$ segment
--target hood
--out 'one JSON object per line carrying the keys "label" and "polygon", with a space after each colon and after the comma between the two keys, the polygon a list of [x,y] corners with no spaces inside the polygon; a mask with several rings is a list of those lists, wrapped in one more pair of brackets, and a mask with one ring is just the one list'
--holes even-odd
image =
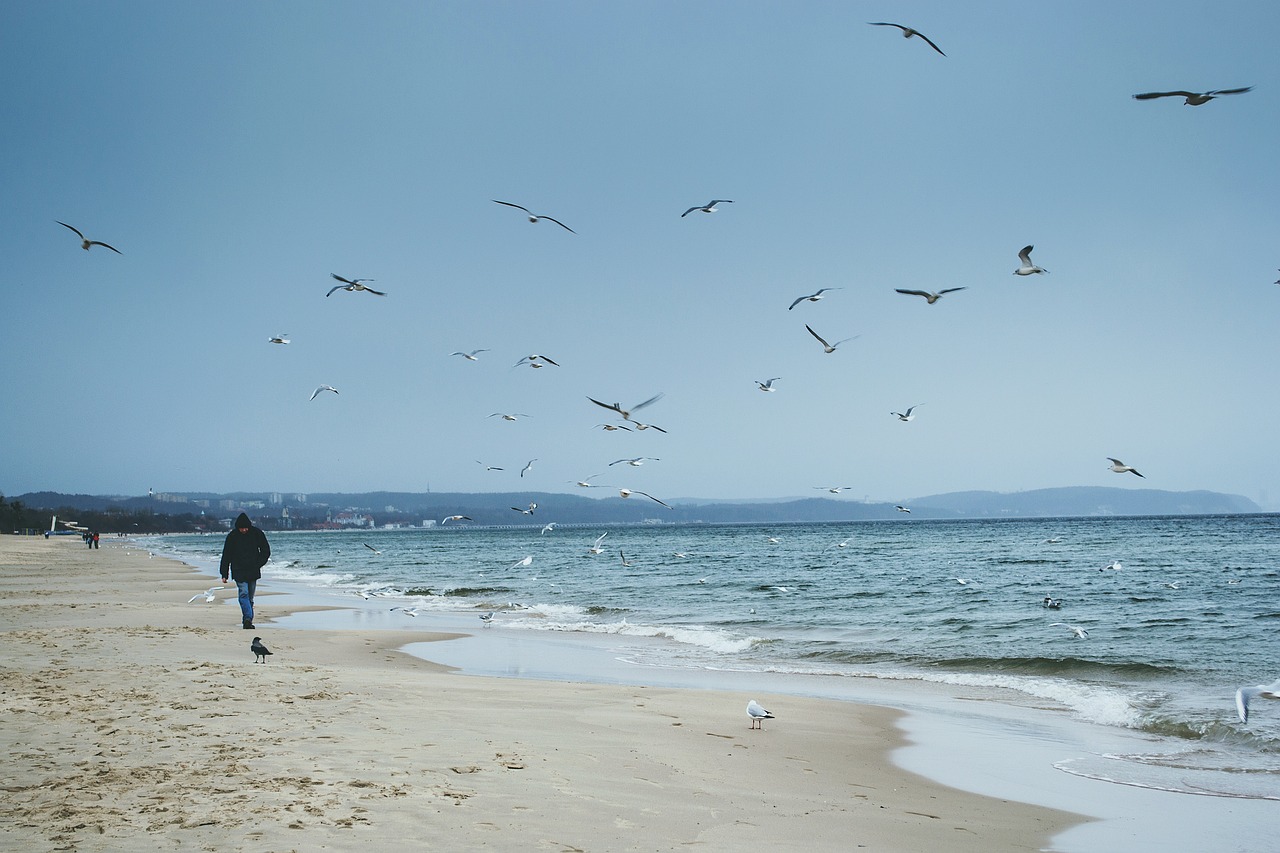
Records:
{"label": "hood", "polygon": [[245,528],[253,526],[249,518],[246,513],[242,512],[235,520],[234,527],[239,528]]}

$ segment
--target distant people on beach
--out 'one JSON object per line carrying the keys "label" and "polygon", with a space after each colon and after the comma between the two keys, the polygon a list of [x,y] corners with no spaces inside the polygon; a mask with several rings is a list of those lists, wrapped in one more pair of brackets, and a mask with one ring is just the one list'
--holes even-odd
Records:
{"label": "distant people on beach", "polygon": [[234,527],[226,537],[220,563],[221,582],[227,583],[229,577],[235,580],[238,592],[238,600],[242,613],[242,628],[253,629],[254,609],[253,605],[257,582],[261,577],[261,569],[270,557],[270,548],[265,534],[252,524],[247,514],[242,512],[235,520]]}
{"label": "distant people on beach", "polygon": [[99,532],[93,531],[91,537],[91,544],[92,548],[97,549],[99,548]]}

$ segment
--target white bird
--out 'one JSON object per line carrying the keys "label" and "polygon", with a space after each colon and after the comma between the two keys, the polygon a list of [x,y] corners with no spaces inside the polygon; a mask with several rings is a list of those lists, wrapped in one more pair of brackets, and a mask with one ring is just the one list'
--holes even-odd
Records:
{"label": "white bird", "polygon": [[1099,568],[1099,571],[1105,571],[1110,570],[1121,571],[1123,567],[1121,561],[1115,560],[1105,566]]}
{"label": "white bird", "polygon": [[597,405],[615,412],[619,414],[626,420],[630,421],[632,413],[644,408],[661,399],[664,395],[662,392],[644,401],[636,404],[627,409],[622,408],[620,403],[608,404],[595,399],[588,396],[587,399]]}
{"label": "white bird", "polygon": [[372,551],[377,555],[381,555],[381,551],[366,543],[361,543],[368,549]]}
{"label": "white bird", "polygon": [[1030,254],[1034,247],[1033,245],[1027,245],[1018,254],[1021,264],[1019,268],[1014,271],[1015,275],[1023,276],[1041,273],[1047,273],[1047,270],[1033,264],[1030,258]]}
{"label": "white bird", "polygon": [[514,507],[511,507],[512,510],[525,514],[532,515],[537,507],[537,502],[530,502],[527,509],[522,509]]}
{"label": "white bird", "polygon": [[633,567],[634,563],[626,559],[624,553],[620,548],[620,555],[621,565],[624,567]]}
{"label": "white bird", "polygon": [[450,521],[472,520],[472,518],[461,514],[456,514],[444,518],[441,522],[441,526]]}
{"label": "white bird", "polygon": [[835,494],[840,494],[844,490],[850,489],[854,487],[814,487],[815,489],[820,490],[824,490],[830,493]]}
{"label": "white bird", "polygon": [[480,614],[479,618],[487,628],[491,625],[495,615],[493,611]]}
{"label": "white bird", "polygon": [[1084,639],[1088,637],[1088,631],[1081,626],[1064,623],[1051,623],[1049,627],[1064,627],[1074,634],[1077,639]]}
{"label": "white bird", "polygon": [[917,404],[909,408],[908,407],[904,413],[895,412],[891,412],[891,414],[897,417],[900,421],[909,422],[914,419],[913,410],[923,404]]}
{"label": "white bird", "polygon": [[1249,687],[1242,687],[1236,691],[1236,703],[1239,717],[1242,723],[1248,723],[1249,703],[1253,698],[1280,699],[1280,680],[1268,685],[1260,685]]}
{"label": "white bird", "polygon": [[775,718],[773,714],[759,705],[753,698],[748,703],[746,707],[746,711],[751,720],[751,728],[754,729],[758,728],[762,729],[762,720]]}
{"label": "white bird", "polygon": [[522,417],[527,418],[532,416],[522,413],[507,413],[495,412],[487,417],[499,417],[505,421],[512,422],[516,421]]}
{"label": "white bird", "polygon": [[756,383],[761,391],[772,392],[775,390],[772,386],[775,381],[779,381],[781,377],[774,377],[762,382],[757,380]]}
{"label": "white bird", "polygon": [[806,324],[805,328],[809,331],[809,333],[823,345],[825,353],[830,354],[835,352],[838,346],[848,341],[855,339],[857,336],[850,337],[837,342],[834,344],[830,344],[814,331],[811,327]]}
{"label": "white bird", "polygon": [[632,422],[635,426],[637,431],[641,431],[649,429],[654,429],[665,434],[669,431],[666,430],[658,426],[633,420]]}
{"label": "white bird", "polygon": [[1118,459],[1108,457],[1107,459],[1112,463],[1110,470],[1117,473],[1131,473],[1145,479],[1145,477],[1134,468],[1126,465]]}
{"label": "white bird", "polygon": [[531,565],[533,561],[533,557],[529,555],[517,561],[510,566],[508,570],[512,570],[516,568],[527,567]]}
{"label": "white bird", "polygon": [[348,292],[363,291],[380,296],[385,296],[386,293],[375,290],[364,285],[363,282],[368,281],[373,281],[373,279],[347,279],[336,274],[331,273],[332,278],[342,283],[333,287],[330,291],[326,293],[326,297],[331,296],[334,291],[343,290]]}
{"label": "white bird", "polygon": [[118,254],[122,254],[119,250],[110,245],[100,241],[92,240],[87,239],[78,229],[64,222],[54,220],[59,224],[73,231],[82,240],[82,249],[89,250],[91,246],[96,245],[102,246]]}
{"label": "white bird", "polygon": [[[780,544],[780,539],[775,536],[768,536],[765,541],[771,544]],[[782,591],[786,591],[785,589]]]}
{"label": "white bird", "polygon": [[520,205],[503,201],[495,200],[491,200],[496,203],[519,209],[525,212],[528,216],[529,222],[534,223],[544,219],[555,223],[571,233],[576,233],[568,226],[561,222],[549,216],[534,214],[526,208]]}
{"label": "white bird", "polygon": [[192,603],[198,599],[203,597],[206,602],[213,602],[216,598],[215,592],[230,588],[223,586],[218,586],[216,587],[212,587],[201,593],[196,594],[189,599],[188,603]]}
{"label": "white bird", "polygon": [[268,342],[275,344],[280,344],[284,345],[290,343],[290,339],[287,337],[287,333],[284,333],[270,337]]}
{"label": "white bird", "polygon": [[622,425],[618,425],[603,423],[596,426],[596,428],[600,428],[606,431],[614,431],[619,430],[632,431],[629,427]]}
{"label": "white bird", "polygon": [[936,292],[930,292],[921,290],[901,289],[895,289],[898,294],[921,296],[926,299],[928,304],[931,305],[938,301],[944,295],[949,293],[968,289],[965,287],[946,288]]}
{"label": "white bird", "polygon": [[716,212],[717,205],[721,203],[733,203],[732,200],[717,199],[709,202],[705,205],[691,207],[680,215],[682,218],[692,212],[699,211],[708,214]]}
{"label": "white bird", "polygon": [[1060,609],[1061,605],[1061,599],[1056,599],[1049,596],[1045,596],[1042,602],[1042,606],[1049,609]]}
{"label": "white bird", "polygon": [[613,462],[609,463],[610,466],[622,463],[625,463],[633,467],[638,467],[644,464],[644,461],[662,461],[658,458],[652,457],[637,457],[627,459],[627,458],[616,460]]}
{"label": "white bird", "polygon": [[529,367],[537,369],[543,367],[547,364],[554,366],[560,366],[557,362],[545,356],[537,354],[533,354],[522,358],[513,365],[513,367],[519,366],[527,363]]}
{"label": "white bird", "polygon": [[449,354],[452,356],[460,356],[469,361],[478,361],[477,354],[491,350],[485,349],[477,349],[469,352],[456,351]]}
{"label": "white bird", "polygon": [[523,477],[532,468],[533,464],[537,460],[536,458],[528,461],[525,466],[521,469],[519,477]]}
{"label": "white bird", "polygon": [[337,389],[328,385],[321,385],[315,389],[309,399],[314,400],[317,396],[323,392],[328,391],[338,394],[339,393]]}
{"label": "white bird", "polygon": [[609,534],[606,532],[597,537],[592,546],[588,548],[588,553],[593,555],[603,553],[603,549],[601,547],[601,541]]}
{"label": "white bird", "polygon": [[1195,93],[1186,91],[1154,92],[1137,94],[1133,95],[1133,99],[1146,100],[1172,96],[1185,97],[1184,105],[1199,106],[1219,96],[1243,93],[1250,91],[1253,87],[1244,87],[1235,89],[1219,90],[1213,90],[1203,93]]}
{"label": "white bird", "polygon": [[619,493],[622,498],[628,498],[634,494],[640,495],[650,499],[669,509],[674,509],[670,505],[659,499],[649,494],[642,491],[623,488],[619,489]]}
{"label": "white bird", "polygon": [[911,513],[911,511],[908,507],[901,505],[895,505],[895,509],[899,512],[907,513]]}
{"label": "white bird", "polygon": [[419,613],[421,608],[416,606],[408,607],[399,606],[397,607],[390,608],[390,613],[398,610],[411,617],[416,617]]}
{"label": "white bird", "polygon": [[589,477],[573,482],[576,487],[589,488],[596,487],[595,485],[590,483],[589,480],[602,475],[599,473],[588,476]]}
{"label": "white bird", "polygon": [[815,302],[822,299],[824,293],[841,288],[822,288],[813,294],[799,297],[794,300],[790,305],[788,310],[792,310],[798,303],[805,301]]}
{"label": "white bird", "polygon": [[925,35],[914,29],[900,24],[884,22],[868,22],[870,25],[895,27],[902,30],[904,38],[908,38],[915,36],[920,38],[941,55],[945,57],[945,54]]}
{"label": "white bird", "polygon": [[557,523],[555,522],[549,522],[540,530],[540,536],[548,532],[553,531]]}
{"label": "white bird", "polygon": [[967,585],[971,583],[975,583],[977,582],[967,578],[954,577],[950,579],[957,581],[961,585]]}

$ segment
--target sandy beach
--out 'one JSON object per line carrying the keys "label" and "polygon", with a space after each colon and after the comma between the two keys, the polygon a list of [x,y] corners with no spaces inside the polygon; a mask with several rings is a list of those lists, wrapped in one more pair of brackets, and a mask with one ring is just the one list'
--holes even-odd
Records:
{"label": "sandy beach", "polygon": [[[896,710],[856,703],[788,697],[786,715],[752,731],[744,709],[750,697],[769,708],[771,696],[699,690],[465,677],[397,649],[442,637],[425,631],[297,631],[272,626],[286,612],[289,596],[258,595],[257,631],[242,630],[232,587],[211,603],[186,601],[209,585],[207,576],[119,539],[90,551],[77,539],[0,536],[0,628],[3,632],[3,738],[8,758],[0,847],[13,850],[229,849],[250,851],[343,850],[411,842],[418,849],[603,850],[757,849],[1013,851],[1050,849],[1051,836],[1084,820],[1077,815],[954,790],[900,769],[888,757],[903,741]],[[248,645],[256,634],[275,654],[257,665]]]}

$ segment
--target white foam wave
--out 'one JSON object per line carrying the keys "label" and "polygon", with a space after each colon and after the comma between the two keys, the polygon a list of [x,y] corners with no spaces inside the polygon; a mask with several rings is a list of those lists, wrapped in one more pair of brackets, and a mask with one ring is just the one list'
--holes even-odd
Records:
{"label": "white foam wave", "polygon": [[504,625],[515,628],[573,633],[612,634],[625,636],[659,638],[721,654],[739,653],[749,649],[758,642],[759,638],[739,636],[723,630],[698,626],[662,626],[633,624],[624,619],[608,622],[602,622],[578,619],[572,620],[556,620],[548,614],[531,614],[525,618],[505,620]]}

